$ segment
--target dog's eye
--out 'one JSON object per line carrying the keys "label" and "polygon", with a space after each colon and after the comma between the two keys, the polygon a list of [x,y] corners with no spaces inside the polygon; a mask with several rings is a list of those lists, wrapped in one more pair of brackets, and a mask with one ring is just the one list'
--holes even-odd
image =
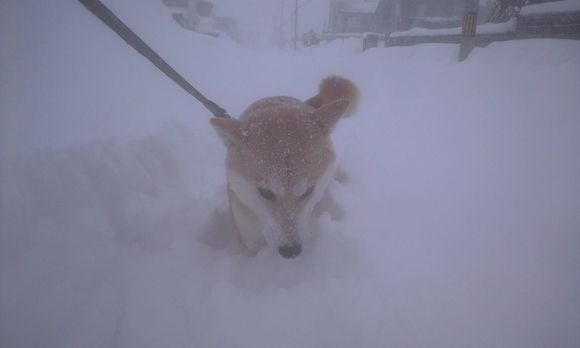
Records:
{"label": "dog's eye", "polygon": [[314,186],[312,186],[308,188],[305,193],[300,196],[299,199],[301,200],[306,198],[310,195],[311,195],[314,189]]}
{"label": "dog's eye", "polygon": [[275,200],[276,197],[273,191],[269,189],[259,188],[258,187],[258,191],[261,196],[265,199],[270,200]]}

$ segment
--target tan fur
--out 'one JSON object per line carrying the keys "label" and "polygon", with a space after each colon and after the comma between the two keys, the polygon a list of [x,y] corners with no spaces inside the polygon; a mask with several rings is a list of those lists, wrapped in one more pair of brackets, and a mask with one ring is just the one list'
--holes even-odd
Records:
{"label": "tan fur", "polygon": [[339,119],[353,114],[360,94],[354,83],[342,77],[332,76],[321,81],[319,94],[304,102],[294,98],[284,96],[264,98],[250,105],[237,120],[213,118],[211,122],[227,148],[226,166],[232,218],[238,232],[240,243],[249,255],[253,255],[266,244],[277,246],[284,257],[294,257],[300,253],[301,245],[306,234],[307,222],[315,204],[320,200],[331,178],[334,167],[335,156],[330,135]]}

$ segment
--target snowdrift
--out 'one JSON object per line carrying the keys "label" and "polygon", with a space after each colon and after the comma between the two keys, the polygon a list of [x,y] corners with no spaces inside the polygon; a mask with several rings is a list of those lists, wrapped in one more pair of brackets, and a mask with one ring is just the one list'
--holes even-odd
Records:
{"label": "snowdrift", "polygon": [[281,259],[276,250],[267,249],[252,258],[239,254],[229,220],[223,161],[226,153],[208,121],[211,114],[126,45],[77,2],[40,3],[29,1],[3,1],[0,11],[1,72],[0,281],[0,346],[5,347],[494,347],[571,347],[580,345],[580,117],[580,42],[544,40],[495,43],[475,50],[465,62],[457,63],[458,46],[437,44],[356,52],[350,42],[343,46],[336,43],[297,52],[257,52],[181,29],[159,1],[106,1],[110,8],[194,85],[234,116],[255,100],[273,94],[305,99],[315,94],[321,77],[340,73],[359,84],[363,98],[357,115],[340,123],[334,137],[345,179],[331,184],[330,193],[339,207],[320,216],[318,233],[296,260]]}

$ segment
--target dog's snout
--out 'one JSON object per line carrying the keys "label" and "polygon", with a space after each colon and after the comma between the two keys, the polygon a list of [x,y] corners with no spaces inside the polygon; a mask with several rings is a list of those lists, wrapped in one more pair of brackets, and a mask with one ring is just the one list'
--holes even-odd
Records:
{"label": "dog's snout", "polygon": [[284,246],[280,246],[279,248],[279,252],[282,257],[287,258],[294,258],[300,254],[301,252],[301,244],[292,244],[290,245]]}

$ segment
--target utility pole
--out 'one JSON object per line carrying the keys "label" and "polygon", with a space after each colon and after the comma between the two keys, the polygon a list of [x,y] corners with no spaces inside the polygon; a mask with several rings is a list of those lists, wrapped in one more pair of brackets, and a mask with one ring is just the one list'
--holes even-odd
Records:
{"label": "utility pole", "polygon": [[281,12],[280,23],[279,34],[280,34],[279,38],[280,42],[279,40],[280,49],[283,49],[283,32],[284,14],[284,0],[282,0],[281,3]]}
{"label": "utility pole", "polygon": [[459,57],[459,62],[464,61],[468,56],[474,47],[475,45],[475,37],[477,21],[478,8],[479,4],[478,0],[466,0],[463,22],[462,34],[460,46]]}
{"label": "utility pole", "polygon": [[294,22],[293,49],[295,50],[297,49],[298,33],[297,27],[298,23],[298,9],[303,7],[315,0],[310,0],[299,6],[298,5],[298,0],[295,0]]}
{"label": "utility pole", "polygon": [[298,0],[295,0],[294,22],[294,31],[293,46],[293,50],[296,50],[297,48],[297,43],[298,39],[297,35],[298,12]]}

